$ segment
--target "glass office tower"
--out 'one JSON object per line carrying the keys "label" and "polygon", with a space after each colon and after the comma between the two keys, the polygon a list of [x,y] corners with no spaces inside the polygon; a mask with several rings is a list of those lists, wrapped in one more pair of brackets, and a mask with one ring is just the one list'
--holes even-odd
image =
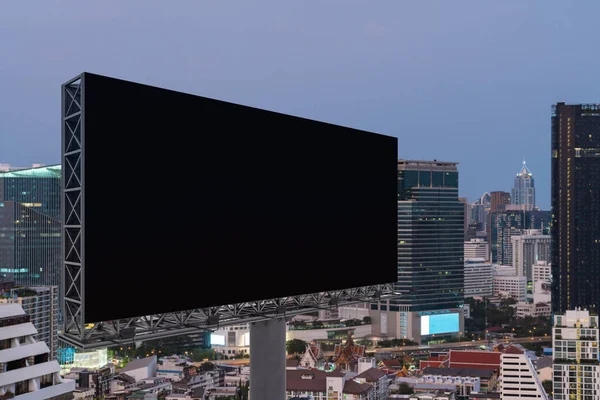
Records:
{"label": "glass office tower", "polygon": [[17,285],[26,286],[60,286],[61,258],[61,179],[60,166],[48,166],[0,173],[0,275],[13,274]]}
{"label": "glass office tower", "polygon": [[464,325],[464,237],[464,204],[459,200],[457,163],[448,162],[399,160],[398,165],[398,280],[395,286],[401,297],[384,303],[372,304],[370,313],[373,323],[373,333],[385,337],[394,337],[429,343],[460,335]]}

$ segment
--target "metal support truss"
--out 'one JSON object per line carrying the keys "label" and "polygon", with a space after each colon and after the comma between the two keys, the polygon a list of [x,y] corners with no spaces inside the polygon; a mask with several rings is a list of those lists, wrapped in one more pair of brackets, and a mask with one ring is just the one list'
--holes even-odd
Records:
{"label": "metal support truss", "polygon": [[83,167],[85,138],[85,83],[85,73],[62,85],[62,149],[63,229],[63,263],[64,269],[62,285],[63,294],[62,311],[64,318],[64,328],[60,338],[75,347],[84,350],[117,345],[134,341],[143,341],[214,330],[222,326],[261,321],[272,318],[291,317],[298,314],[353,304],[378,301],[398,297],[394,292],[392,284],[376,285],[304,295],[293,296],[213,307],[100,322],[93,324],[85,324],[84,311],[85,242],[84,220],[85,176]]}
{"label": "metal support truss", "polygon": [[62,85],[61,123],[62,183],[63,199],[62,203],[63,239],[63,262],[62,285],[63,297],[61,306],[64,323],[64,333],[76,337],[81,341],[85,338],[84,311],[83,303],[84,295],[84,267],[83,210],[83,199],[84,193],[83,178],[84,115],[83,111],[84,103],[84,75],[81,75]]}
{"label": "metal support truss", "polygon": [[377,302],[399,297],[393,290],[393,284],[385,284],[311,294],[287,297],[176,312],[124,319],[79,326],[75,329],[73,325],[61,335],[62,339],[77,348],[85,350],[113,346],[121,344],[169,337],[214,330],[224,326],[268,320],[273,318],[292,317],[299,314],[367,302]]}

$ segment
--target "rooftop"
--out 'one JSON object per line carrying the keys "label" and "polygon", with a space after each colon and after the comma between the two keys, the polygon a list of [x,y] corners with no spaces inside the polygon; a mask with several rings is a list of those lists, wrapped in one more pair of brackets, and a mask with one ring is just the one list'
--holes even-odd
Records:
{"label": "rooftop", "polygon": [[61,165],[53,165],[49,166],[46,166],[34,168],[24,169],[15,170],[6,172],[0,172],[0,178],[61,178]]}
{"label": "rooftop", "polygon": [[147,367],[156,362],[156,356],[151,356],[146,358],[136,359],[129,362],[128,362],[126,366],[118,371],[119,373],[123,373],[137,369]]}
{"label": "rooftop", "polygon": [[467,377],[490,378],[494,373],[492,369],[468,368],[444,368],[426,367],[423,372],[423,375],[435,375],[450,376]]}

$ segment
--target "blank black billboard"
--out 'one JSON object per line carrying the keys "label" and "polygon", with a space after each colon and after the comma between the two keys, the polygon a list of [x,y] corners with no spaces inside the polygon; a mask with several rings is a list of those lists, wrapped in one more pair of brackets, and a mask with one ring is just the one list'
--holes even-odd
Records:
{"label": "blank black billboard", "polygon": [[397,138],[372,133],[87,73],[83,77],[83,186],[84,294],[85,322],[94,322],[377,284],[397,281]]}

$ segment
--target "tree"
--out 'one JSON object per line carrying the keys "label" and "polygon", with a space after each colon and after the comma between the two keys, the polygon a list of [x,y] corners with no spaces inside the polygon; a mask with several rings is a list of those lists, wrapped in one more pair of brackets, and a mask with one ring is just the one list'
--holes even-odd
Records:
{"label": "tree", "polygon": [[552,380],[544,380],[543,382],[542,380],[542,385],[547,394],[550,395],[552,394],[553,390],[552,391],[553,384]]}
{"label": "tree", "polygon": [[288,354],[295,354],[304,353],[304,352],[306,348],[306,342],[300,339],[291,339],[286,342],[286,350]]}
{"label": "tree", "polygon": [[405,382],[401,382],[399,385],[399,394],[407,394],[409,395],[414,393],[414,389],[409,384]]}
{"label": "tree", "polygon": [[363,319],[363,324],[371,324],[372,322],[372,320],[370,316],[365,316]]}
{"label": "tree", "polygon": [[212,371],[216,369],[216,365],[210,362],[205,362],[200,365],[199,369],[201,372]]}

